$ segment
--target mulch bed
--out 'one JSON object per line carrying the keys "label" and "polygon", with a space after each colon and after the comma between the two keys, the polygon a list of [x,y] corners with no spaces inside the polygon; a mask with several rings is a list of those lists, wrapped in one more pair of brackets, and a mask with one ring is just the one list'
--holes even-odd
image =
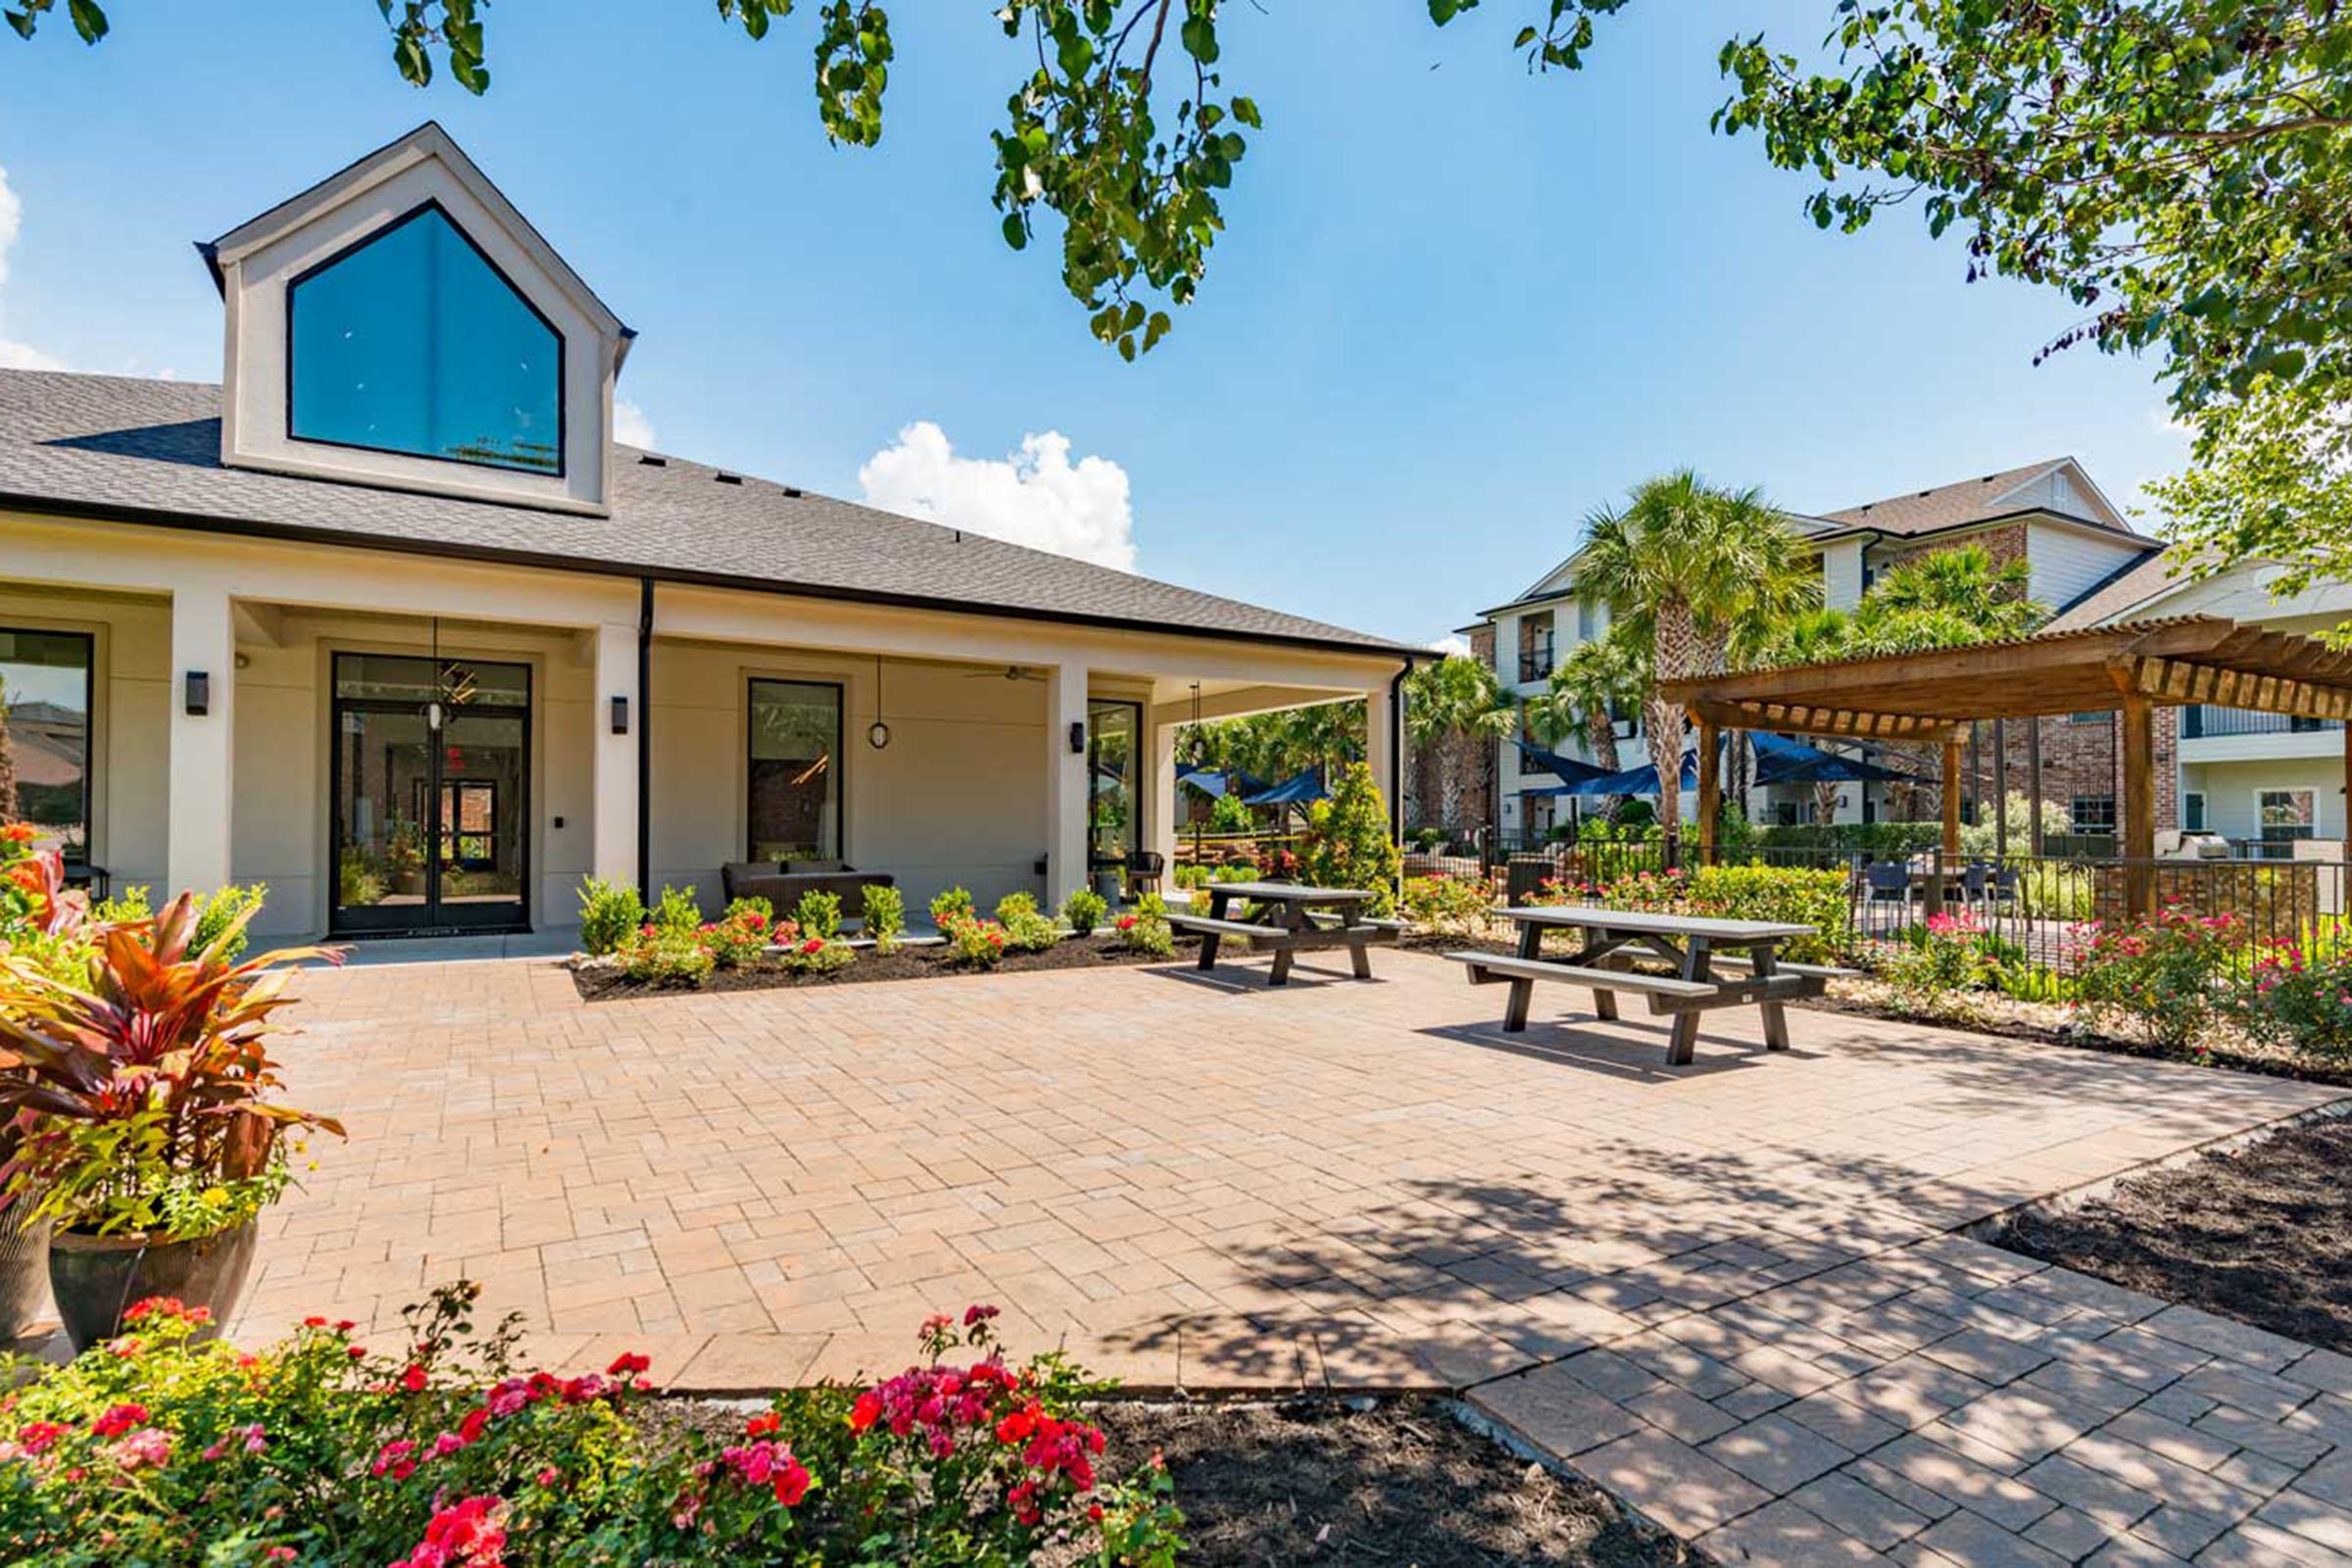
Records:
{"label": "mulch bed", "polygon": [[2119,1183],[2110,1195],[2061,1212],[2020,1211],[1989,1238],[1999,1246],[2170,1301],[2193,1306],[2330,1349],[2352,1354],[2352,1118],[2330,1117],[2312,1120],[2247,1144]]}
{"label": "mulch bed", "polygon": [[[1067,938],[1047,951],[1007,953],[992,969],[982,970],[958,960],[944,946],[905,947],[885,957],[863,949],[848,967],[827,973],[808,974],[770,966],[715,971],[701,988],[655,985],[630,981],[610,967],[573,965],[572,973],[579,995],[588,1002],[611,1001],[661,995],[719,993],[970,975],[984,972],[1010,973],[1169,962],[1168,958],[1130,949],[1114,935],[1098,934],[1085,938]],[[1185,951],[1186,939],[1177,937],[1178,955]]]}
{"label": "mulch bed", "polygon": [[1113,1401],[1093,1412],[1122,1465],[1162,1452],[1186,1517],[1187,1568],[1263,1568],[1301,1563],[1430,1568],[1497,1568],[1518,1563],[1628,1568],[1705,1563],[1707,1557],[1659,1531],[1631,1522],[1595,1487],[1535,1466],[1461,1425],[1434,1399],[1398,1399],[1188,1405]]}

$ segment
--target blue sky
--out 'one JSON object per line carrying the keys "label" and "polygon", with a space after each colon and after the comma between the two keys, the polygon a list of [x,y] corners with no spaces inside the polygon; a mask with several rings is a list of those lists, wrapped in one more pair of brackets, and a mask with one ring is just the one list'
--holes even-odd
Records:
{"label": "blue sky", "polygon": [[[842,496],[942,493],[942,505],[1014,514],[1008,526],[1098,532],[1124,491],[1138,570],[1366,629],[1427,641],[1516,591],[1572,549],[1580,516],[1650,472],[1685,464],[1811,513],[2073,452],[2120,504],[2183,458],[2147,364],[2074,352],[2036,369],[2032,351],[2073,318],[2063,299],[2003,282],[1966,286],[1958,245],[1930,243],[1908,211],[1854,238],[1816,232],[1798,211],[1809,182],[1767,167],[1757,140],[1710,135],[1717,46],[1737,26],[1808,47],[1822,35],[1830,0],[1644,0],[1607,29],[1584,74],[1530,78],[1506,45],[1530,0],[1500,0],[1440,33],[1418,0],[1226,7],[1226,87],[1257,98],[1267,124],[1242,169],[1202,296],[1162,348],[1133,367],[1092,342],[1047,245],[1015,256],[997,235],[987,136],[1022,65],[980,0],[902,6],[884,145],[868,152],[828,148],[813,118],[806,15],[756,46],[698,7],[496,6],[489,96],[400,83],[368,0],[243,0],[230,28],[218,9],[125,4],[105,43],[84,49],[60,16],[29,45],[0,34],[0,164],[22,213],[0,292],[0,334],[80,370],[218,376],[219,303],[188,242],[215,235],[426,117],[438,118],[641,336],[619,387],[667,448]],[[1031,447],[1044,478],[1028,485],[1002,459],[1053,432]]]}

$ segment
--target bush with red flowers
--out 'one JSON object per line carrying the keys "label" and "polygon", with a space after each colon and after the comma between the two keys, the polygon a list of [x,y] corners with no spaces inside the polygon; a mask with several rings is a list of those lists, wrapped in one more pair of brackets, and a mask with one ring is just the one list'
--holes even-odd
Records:
{"label": "bush with red flowers", "polygon": [[523,1568],[720,1562],[1012,1568],[1040,1558],[1171,1568],[1180,1545],[1170,1481],[1155,1463],[1132,1483],[1107,1484],[1097,1474],[1105,1442],[1081,1409],[1107,1389],[1053,1353],[1016,1366],[1002,1355],[987,1306],[924,1325],[925,1362],[864,1390],[831,1386],[788,1392],[746,1420],[653,1420],[648,1358],[630,1352],[584,1376],[519,1371],[514,1321],[477,1335],[471,1320],[478,1288],[461,1283],[405,1314],[406,1329],[375,1348],[355,1341],[356,1324],[314,1317],[260,1354],[191,1339],[204,1317],[168,1298],[136,1304],[122,1336],[0,1398],[0,1560],[60,1565],[360,1564],[369,1568]]}

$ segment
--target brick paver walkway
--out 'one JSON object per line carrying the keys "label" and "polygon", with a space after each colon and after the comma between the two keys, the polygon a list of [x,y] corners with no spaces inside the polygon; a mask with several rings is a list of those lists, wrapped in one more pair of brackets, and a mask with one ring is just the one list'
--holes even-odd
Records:
{"label": "brick paver walkway", "polygon": [[1794,1010],[1795,1053],[1765,1058],[1749,1019],[1714,1014],[1693,1069],[1663,1068],[1663,1031],[1645,1019],[1598,1025],[1563,991],[1523,1037],[1498,1033],[1494,1001],[1436,958],[1383,953],[1372,986],[1304,975],[1280,993],[1170,969],[1120,969],[580,1004],[563,971],[538,961],[385,968],[305,976],[304,1035],[285,1044],[296,1100],[343,1115],[351,1143],[320,1142],[309,1189],[276,1211],[241,1334],[264,1337],[300,1312],[335,1311],[384,1328],[428,1284],[466,1273],[530,1321],[542,1356],[596,1363],[627,1345],[687,1389],[745,1389],[903,1365],[926,1311],[994,1300],[1016,1348],[1054,1342],[1139,1387],[1446,1387],[1733,1563],[2352,1562],[2352,1362],[1950,1237],[1970,1220],[2329,1102],[2326,1089]]}

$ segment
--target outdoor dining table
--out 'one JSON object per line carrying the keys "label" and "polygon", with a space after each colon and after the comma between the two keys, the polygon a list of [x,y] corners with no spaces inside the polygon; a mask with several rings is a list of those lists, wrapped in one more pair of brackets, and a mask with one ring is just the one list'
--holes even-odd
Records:
{"label": "outdoor dining table", "polygon": [[[1360,980],[1373,978],[1367,949],[1374,941],[1394,941],[1399,929],[1395,922],[1371,919],[1363,909],[1375,897],[1369,890],[1314,887],[1293,882],[1240,881],[1207,884],[1198,891],[1207,895],[1207,916],[1172,912],[1166,917],[1173,928],[1198,933],[1202,940],[1197,967],[1206,971],[1215,965],[1223,937],[1241,938],[1275,954],[1268,980],[1273,987],[1287,984],[1296,953],[1346,946],[1349,951],[1353,975]],[[1237,902],[1258,906],[1258,915],[1249,922],[1232,919],[1228,913]],[[1312,917],[1321,910],[1337,917],[1327,923]]]}
{"label": "outdoor dining table", "polygon": [[[1457,952],[1446,956],[1467,966],[1472,984],[1509,984],[1503,1029],[1519,1033],[1527,1027],[1534,986],[1539,979],[1576,984],[1592,989],[1598,1017],[1616,1020],[1618,991],[1647,994],[1652,1012],[1673,1016],[1668,1065],[1686,1065],[1693,1059],[1700,1012],[1752,1004],[1760,1009],[1766,1046],[1771,1052],[1790,1049],[1783,1003],[1823,993],[1828,978],[1845,972],[1826,966],[1784,962],[1778,956],[1782,943],[1818,934],[1810,925],[1573,906],[1511,907],[1500,912],[1517,926],[1516,956]],[[1562,960],[1542,957],[1543,934],[1555,928],[1582,932],[1583,947]],[[1635,956],[1661,959],[1675,970],[1671,977],[1635,972],[1623,966]],[[1715,961],[1728,954],[1740,974],[1718,974]]]}

